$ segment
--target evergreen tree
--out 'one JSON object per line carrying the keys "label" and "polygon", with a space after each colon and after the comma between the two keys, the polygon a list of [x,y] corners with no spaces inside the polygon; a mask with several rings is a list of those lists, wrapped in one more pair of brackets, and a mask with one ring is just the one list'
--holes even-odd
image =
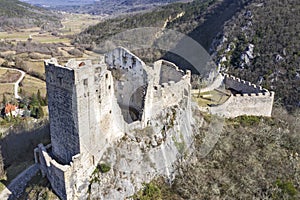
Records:
{"label": "evergreen tree", "polygon": [[44,115],[43,108],[40,106],[36,108],[36,118],[39,119],[44,117]]}
{"label": "evergreen tree", "polygon": [[38,90],[37,94],[37,98],[39,105],[44,106],[45,103],[44,102],[43,98],[41,96],[40,90]]}
{"label": "evergreen tree", "polygon": [[31,100],[30,105],[34,107],[37,106],[39,106],[39,102],[37,97],[36,94],[33,93],[31,97]]}

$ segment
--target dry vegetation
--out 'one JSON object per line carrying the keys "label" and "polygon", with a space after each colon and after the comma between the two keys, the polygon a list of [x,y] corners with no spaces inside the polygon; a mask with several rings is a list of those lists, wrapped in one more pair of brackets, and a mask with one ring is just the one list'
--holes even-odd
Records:
{"label": "dry vegetation", "polygon": [[[276,0],[268,0],[264,1],[258,0],[252,0],[250,5],[240,12],[232,19],[227,24],[224,29],[223,34],[227,39],[218,49],[218,59],[225,56],[228,60],[223,63],[225,70],[234,75],[243,79],[248,80],[254,83],[258,83],[262,85],[266,88],[274,90],[276,93],[275,98],[280,99],[289,111],[292,111],[294,107],[300,107],[300,92],[299,88],[300,82],[300,44],[299,36],[300,32],[299,19],[300,8],[298,0],[290,0],[286,1]],[[253,58],[250,58],[247,65],[241,55],[245,56],[250,44],[254,45]],[[226,51],[231,45],[231,50]]]}
{"label": "dry vegetation", "polygon": [[25,190],[24,194],[19,198],[20,200],[35,199],[41,199],[54,200],[58,200],[59,198],[51,191],[51,187],[49,182],[46,177],[41,177],[43,176],[39,173],[34,177],[32,178]]}
{"label": "dry vegetation", "polygon": [[[249,117],[239,117],[231,120],[227,120],[220,138],[217,144],[207,156],[203,158],[199,150],[202,144],[203,137],[208,133],[205,127],[201,128],[202,136],[197,137],[196,146],[198,147],[192,157],[183,164],[179,165],[179,173],[171,187],[160,182],[156,182],[162,190],[162,199],[279,199],[293,199],[295,200],[300,198],[300,135],[300,112],[297,112],[293,115],[288,114],[281,106],[276,106],[273,118]],[[205,122],[209,125],[209,120]]]}
{"label": "dry vegetation", "polygon": [[41,93],[41,96],[45,97],[46,93],[46,83],[43,81],[37,78],[27,75],[25,75],[25,77],[23,81],[21,83],[21,87],[20,87],[22,91],[21,94],[27,96],[31,96],[32,94],[36,94],[39,89]]}
{"label": "dry vegetation", "polygon": [[14,83],[20,78],[21,74],[20,72],[13,70],[6,70],[6,72],[2,74],[1,73],[0,71],[0,84],[5,83]]}
{"label": "dry vegetation", "polygon": [[2,103],[3,93],[7,99],[12,99],[14,96],[14,84],[10,84],[6,83],[7,84],[0,84],[0,99]]}

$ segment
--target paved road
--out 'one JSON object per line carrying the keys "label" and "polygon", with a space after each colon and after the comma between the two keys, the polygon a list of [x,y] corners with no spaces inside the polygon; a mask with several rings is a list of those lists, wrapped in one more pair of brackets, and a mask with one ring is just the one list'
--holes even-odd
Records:
{"label": "paved road", "polygon": [[18,69],[9,68],[1,67],[0,68],[3,69],[12,70],[20,72],[21,74],[20,78],[14,83],[14,95],[16,99],[21,99],[21,96],[19,96],[18,91],[20,82],[22,81],[26,74],[25,72]]}

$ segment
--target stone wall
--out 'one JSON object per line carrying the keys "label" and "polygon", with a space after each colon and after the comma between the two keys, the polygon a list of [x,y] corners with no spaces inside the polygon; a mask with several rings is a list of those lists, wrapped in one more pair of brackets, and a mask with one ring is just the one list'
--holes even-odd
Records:
{"label": "stone wall", "polygon": [[[90,176],[105,152],[112,147],[115,142],[125,135],[129,135],[136,130],[142,130],[153,123],[163,110],[172,108],[180,110],[181,114],[191,120],[190,72],[184,73],[175,65],[166,61],[160,61],[152,68],[145,65],[141,60],[124,48],[117,48],[105,56],[105,62],[93,65],[90,61],[78,62],[72,59],[64,66],[60,66],[56,60],[49,60],[45,62],[46,68],[46,81],[48,91],[52,146],[48,150],[41,145],[35,151],[36,160],[42,171],[48,178],[55,192],[63,199],[86,199]],[[155,160],[161,153],[168,154],[164,157],[168,166],[172,164],[177,158],[174,149],[154,150],[149,156],[153,155]],[[180,133],[191,129],[184,124],[184,129],[171,138],[190,145],[190,132],[185,136]],[[148,177],[153,177],[157,171],[162,174],[168,174],[169,167],[165,167],[158,161],[157,166],[154,171],[150,171]],[[176,115],[172,117],[172,126],[174,126]],[[165,116],[169,121],[171,115]],[[162,166],[165,170],[157,170]],[[160,85],[159,82],[169,81]],[[134,118],[132,111],[137,113]],[[135,181],[131,184],[141,184]],[[173,148],[177,148],[173,141]],[[162,147],[167,148],[171,143],[167,145]],[[147,162],[150,166],[152,162]]]}
{"label": "stone wall", "polygon": [[229,99],[224,103],[222,105],[214,106],[208,108],[210,112],[210,113],[223,116],[225,117],[232,118],[243,115],[264,116],[271,117],[272,110],[274,98],[274,92],[263,92],[265,93],[260,93],[254,94],[256,93],[240,95],[242,94],[231,95]]}
{"label": "stone wall", "polygon": [[124,119],[127,123],[130,123],[137,120],[141,120],[144,107],[144,100],[147,88],[147,84],[148,80],[146,70],[145,72],[146,64],[142,61],[136,56],[127,50],[120,47],[108,53],[105,57],[105,61],[114,78],[114,88],[118,103],[121,108]]}
{"label": "stone wall", "polygon": [[163,60],[157,61],[160,62],[159,84],[167,83],[170,81],[174,81],[175,83],[179,82],[184,75],[184,72],[181,70],[174,64],[170,62]]}
{"label": "stone wall", "polygon": [[[269,117],[271,116],[274,99],[274,92],[271,92],[261,87],[251,83],[227,74],[219,74],[216,78],[213,84],[205,88],[201,89],[200,92],[208,92],[212,90],[217,89],[221,90],[225,88],[226,89],[231,90],[232,93],[228,99],[222,104],[215,105],[211,105],[208,107],[201,107],[201,110],[209,112],[212,114],[218,115],[230,118],[232,118],[243,115],[261,116],[265,116]],[[198,93],[199,90],[193,90],[192,93]]]}
{"label": "stone wall", "polygon": [[181,101],[186,98],[190,101],[190,92],[191,88],[189,84],[188,84],[184,81],[182,81],[175,83],[172,81],[168,82],[170,83],[163,83],[162,85],[158,85],[154,86],[153,93],[152,110],[151,114],[154,116],[158,113],[163,109],[170,106],[177,105]]}
{"label": "stone wall", "polygon": [[235,90],[236,92],[246,94],[255,93],[266,92],[268,91],[264,89],[260,86],[256,86],[256,85],[244,80],[242,80],[233,76],[226,74],[224,74],[224,83],[226,88]]}
{"label": "stone wall", "polygon": [[43,176],[47,176],[48,179],[51,184],[52,188],[58,196],[59,196],[63,199],[67,199],[66,188],[67,183],[65,181],[65,172],[68,170],[69,166],[64,166],[56,162],[56,160],[52,159],[50,155],[48,153],[46,147],[44,147],[41,143],[35,150],[35,157],[36,163],[40,165],[39,166]]}
{"label": "stone wall", "polygon": [[36,162],[40,163],[40,167],[49,180],[56,193],[63,199],[75,199],[82,195],[86,194],[89,178],[94,169],[106,148],[114,141],[123,135],[123,131],[127,129],[123,119],[121,111],[114,93],[113,84],[113,78],[112,74],[104,63],[93,65],[89,61],[79,62],[71,59],[65,66],[61,66],[54,60],[50,60],[45,63],[46,67],[48,95],[49,101],[50,122],[52,129],[50,129],[52,146],[50,151],[40,150],[39,157]]}
{"label": "stone wall", "polygon": [[64,67],[58,65],[56,59],[52,59],[45,62],[46,80],[48,99],[49,118],[50,124],[50,128],[51,140],[53,144],[52,149],[54,156],[58,158],[58,161],[66,164],[70,162],[72,157],[80,152],[78,129],[76,122],[77,121],[75,113],[77,113],[77,106],[76,97],[73,92],[75,88],[75,77],[74,72],[72,69]]}

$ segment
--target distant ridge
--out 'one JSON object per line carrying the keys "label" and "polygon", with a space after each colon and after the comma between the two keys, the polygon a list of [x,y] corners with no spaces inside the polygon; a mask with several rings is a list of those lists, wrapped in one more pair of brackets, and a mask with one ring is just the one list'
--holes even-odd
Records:
{"label": "distant ridge", "polygon": [[58,15],[50,11],[37,7],[31,5],[17,0],[0,0],[0,31],[7,31],[14,30],[22,28],[29,28],[38,26],[45,30],[56,28],[61,26],[60,19]]}

